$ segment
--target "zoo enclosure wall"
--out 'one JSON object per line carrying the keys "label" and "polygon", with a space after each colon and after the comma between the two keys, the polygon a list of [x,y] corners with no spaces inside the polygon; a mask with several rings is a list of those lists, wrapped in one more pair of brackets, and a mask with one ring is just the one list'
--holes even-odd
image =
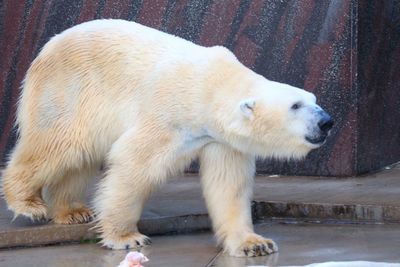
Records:
{"label": "zoo enclosure wall", "polygon": [[179,36],[205,46],[223,45],[232,50],[243,63],[266,78],[306,89],[316,94],[321,105],[332,114],[336,122],[332,135],[322,148],[312,152],[303,162],[280,162],[272,160],[258,161],[257,171],[263,173],[296,175],[351,176],[373,171],[400,160],[400,107],[400,0],[373,1],[341,0],[330,1],[308,0],[275,1],[267,0],[200,0],[95,0],[91,1],[77,0],[64,1],[60,0],[5,0],[0,3],[0,76],[0,146],[1,164],[5,163],[7,154],[15,144],[16,136],[13,126],[16,104],[22,80],[29,65],[49,38],[72,26],[85,21],[101,18],[120,18],[135,21]]}

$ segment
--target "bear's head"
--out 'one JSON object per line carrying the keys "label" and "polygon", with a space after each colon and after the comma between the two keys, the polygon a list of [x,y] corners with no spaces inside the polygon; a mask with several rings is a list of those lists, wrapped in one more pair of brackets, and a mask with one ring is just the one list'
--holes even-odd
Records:
{"label": "bear's head", "polygon": [[250,87],[241,99],[235,99],[239,102],[234,107],[235,111],[228,115],[229,119],[227,125],[225,123],[228,142],[241,151],[265,158],[269,157],[276,158],[288,158],[297,159],[305,157],[311,150],[320,147],[325,141],[333,125],[333,121],[330,115],[321,108],[316,102],[316,97],[311,93],[301,89],[284,84],[267,80],[259,75],[259,78],[252,82]]}

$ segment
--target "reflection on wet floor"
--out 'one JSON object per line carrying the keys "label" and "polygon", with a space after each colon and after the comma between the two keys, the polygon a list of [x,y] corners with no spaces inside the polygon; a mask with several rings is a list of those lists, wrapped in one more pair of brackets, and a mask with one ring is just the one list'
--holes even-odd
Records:
{"label": "reflection on wet floor", "polygon": [[[243,258],[231,257],[223,253],[216,245],[212,233],[202,233],[186,235],[152,236],[153,245],[145,248],[140,251],[150,259],[144,267],[161,266],[165,267],[170,266],[195,267],[199,266],[218,267],[273,266],[300,266],[321,262],[325,264],[311,265],[313,267],[370,267],[379,267],[400,266],[393,264],[384,264],[384,262],[400,263],[400,256],[398,249],[400,245],[400,225],[348,225],[284,224],[264,224],[256,226],[256,232],[273,239],[277,242],[280,248],[280,252],[265,257]],[[125,257],[128,251],[114,251],[105,249],[96,244],[76,244],[70,245],[41,247],[9,250],[0,250],[0,267],[31,266],[50,267],[91,266],[102,267],[117,266]],[[369,266],[355,261],[374,261]],[[382,262],[379,266],[377,262]],[[345,263],[336,263],[345,261]]]}
{"label": "reflection on wet floor", "polygon": [[[304,267],[399,267],[400,265],[400,264],[396,263],[377,262],[363,261],[347,261],[345,262],[333,262],[317,263],[301,266]],[[297,266],[280,266],[283,267],[299,267]],[[255,266],[247,266],[250,267],[257,267]]]}

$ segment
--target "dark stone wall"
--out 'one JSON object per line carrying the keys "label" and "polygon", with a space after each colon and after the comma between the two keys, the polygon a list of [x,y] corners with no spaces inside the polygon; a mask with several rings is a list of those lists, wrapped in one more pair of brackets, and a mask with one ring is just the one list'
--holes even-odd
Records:
{"label": "dark stone wall", "polygon": [[358,125],[357,172],[362,173],[377,169],[388,164],[399,161],[400,157],[400,1],[394,0],[387,0],[383,1],[360,1],[358,16],[358,40],[357,44],[358,58],[358,105]]}
{"label": "dark stone wall", "polygon": [[2,78],[0,82],[0,152],[5,162],[5,156],[15,142],[15,133],[12,128],[20,84],[29,65],[41,48],[51,37],[67,28],[85,21],[101,18],[121,18],[138,22],[179,36],[205,46],[223,45],[231,49],[243,63],[266,78],[304,88],[316,94],[321,105],[335,117],[336,124],[331,137],[324,147],[313,152],[303,162],[277,162],[272,160],[259,162],[258,172],[305,175],[324,175],[341,176],[352,175],[376,169],[400,159],[398,131],[399,105],[398,85],[399,61],[399,1],[313,0],[284,1],[272,0],[138,0],[3,0],[0,4],[0,74]]}

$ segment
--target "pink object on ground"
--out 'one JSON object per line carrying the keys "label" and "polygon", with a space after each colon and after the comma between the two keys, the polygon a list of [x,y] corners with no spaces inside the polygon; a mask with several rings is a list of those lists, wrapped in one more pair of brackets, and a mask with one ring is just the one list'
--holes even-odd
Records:
{"label": "pink object on ground", "polygon": [[126,255],[124,260],[117,266],[119,267],[145,267],[141,264],[148,261],[149,261],[148,258],[141,253],[136,251],[134,252],[130,252]]}

